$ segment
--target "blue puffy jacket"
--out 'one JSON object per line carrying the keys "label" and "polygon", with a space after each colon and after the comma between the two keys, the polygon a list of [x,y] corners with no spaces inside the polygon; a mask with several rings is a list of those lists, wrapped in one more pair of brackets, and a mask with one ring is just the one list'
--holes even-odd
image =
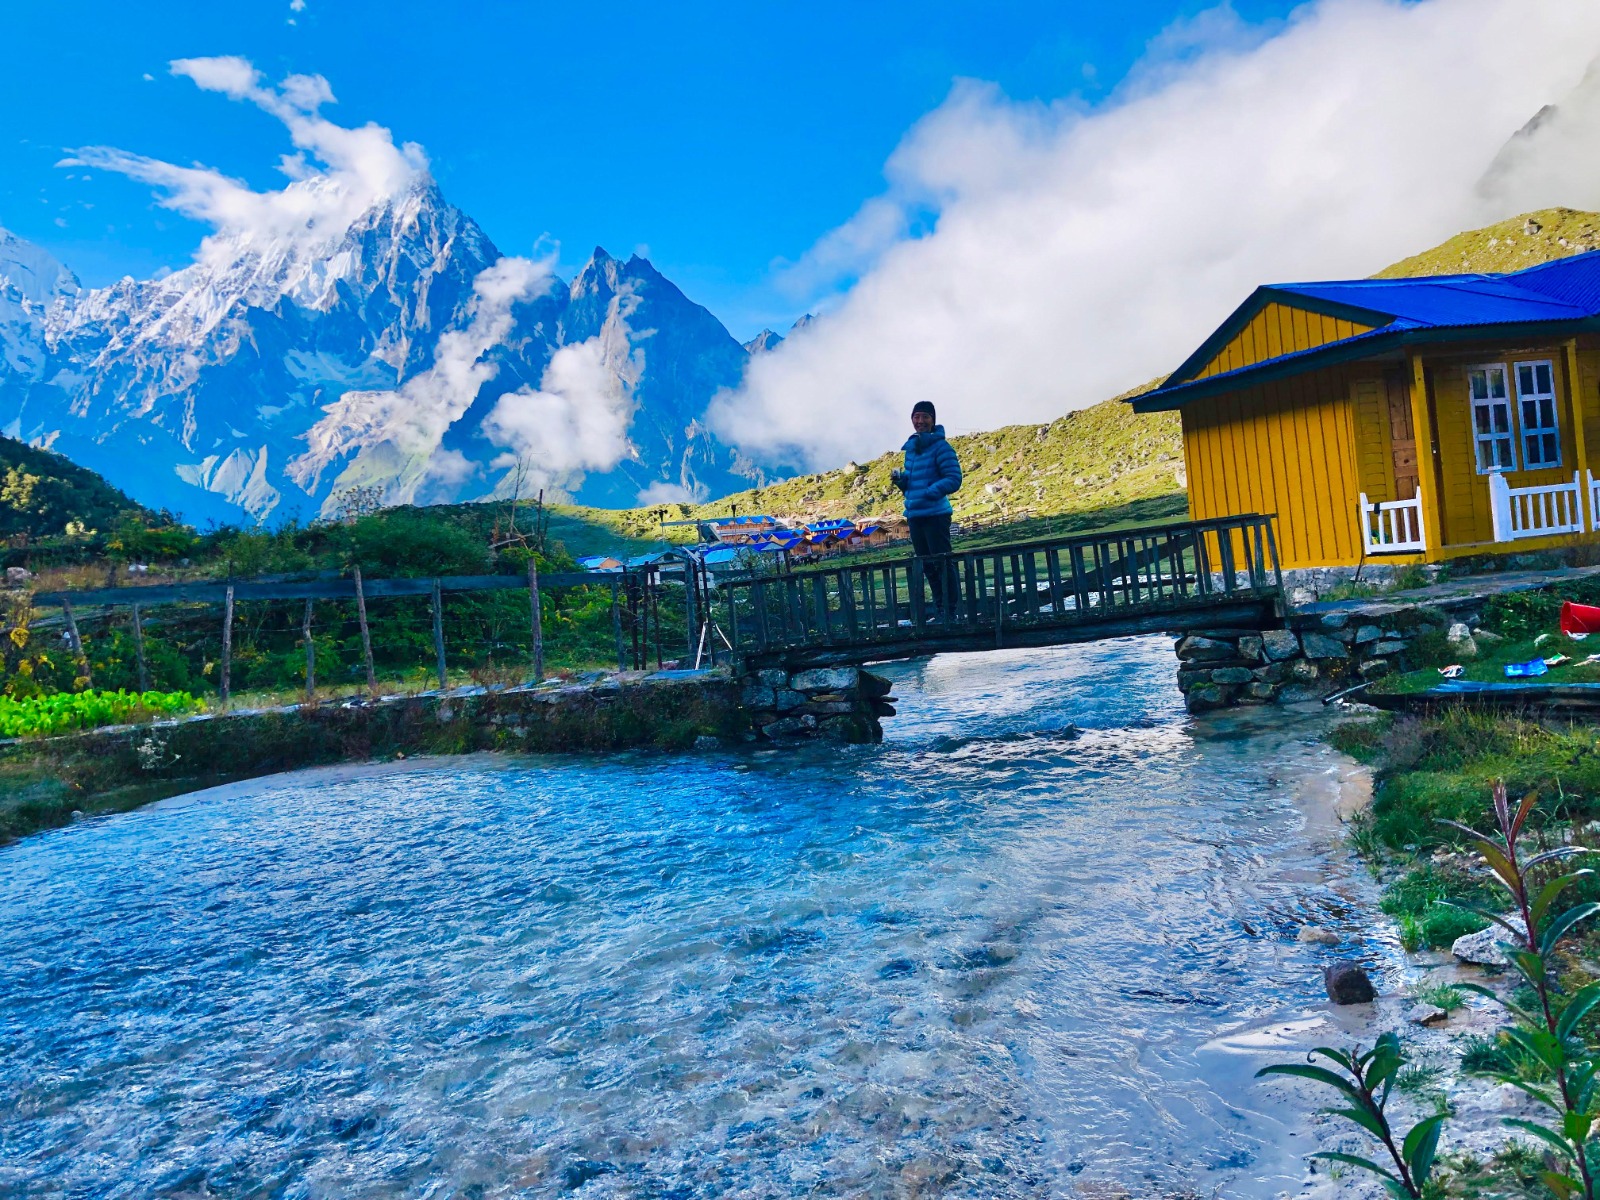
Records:
{"label": "blue puffy jacket", "polygon": [[929,433],[913,433],[904,446],[904,468],[910,479],[904,495],[904,509],[906,517],[921,517],[948,514],[953,511],[947,497],[959,489],[962,482],[962,470],[956,453],[947,440],[942,425],[937,425]]}

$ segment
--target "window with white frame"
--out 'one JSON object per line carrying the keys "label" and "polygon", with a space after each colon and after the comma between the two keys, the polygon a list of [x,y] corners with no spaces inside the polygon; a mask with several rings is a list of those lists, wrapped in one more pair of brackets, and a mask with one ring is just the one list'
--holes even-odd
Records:
{"label": "window with white frame", "polygon": [[1514,363],[1521,432],[1523,465],[1526,470],[1561,466],[1560,440],[1551,360]]}
{"label": "window with white frame", "polygon": [[1468,368],[1467,373],[1469,395],[1471,403],[1476,452],[1477,469],[1479,473],[1516,469],[1515,439],[1512,430],[1512,416],[1507,384],[1507,371],[1502,363]]}

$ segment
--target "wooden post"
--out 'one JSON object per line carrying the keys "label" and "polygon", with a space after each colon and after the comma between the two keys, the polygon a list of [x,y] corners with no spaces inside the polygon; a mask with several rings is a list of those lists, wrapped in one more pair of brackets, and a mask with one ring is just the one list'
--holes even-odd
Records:
{"label": "wooden post", "polygon": [[63,600],[62,607],[68,631],[70,644],[82,676],[87,686],[93,688],[92,672],[83,645],[70,601]]}
{"label": "wooden post", "polygon": [[1409,358],[1409,395],[1416,449],[1419,483],[1422,494],[1424,527],[1428,545],[1423,553],[1424,561],[1438,561],[1445,543],[1446,533],[1439,498],[1439,485],[1434,454],[1434,445],[1437,436],[1431,416],[1425,366],[1421,358],[1411,354]]}
{"label": "wooden post", "polygon": [[358,565],[353,567],[353,575],[356,597],[359,628],[361,636],[368,689],[370,694],[376,696],[377,688],[361,571]]}
{"label": "wooden post", "polygon": [[137,667],[139,688],[141,692],[150,690],[150,683],[146,660],[141,615],[139,605],[135,603],[132,607],[132,615]]}
{"label": "wooden post", "polygon": [[531,556],[528,563],[528,571],[532,640],[531,646],[533,677],[535,683],[542,681],[544,674],[544,650],[542,628],[541,604],[537,566],[534,560]]}
{"label": "wooden post", "polygon": [[312,624],[314,601],[308,597],[305,605],[302,629],[306,658],[306,678],[305,691],[308,701],[314,697],[315,689],[315,649],[312,634]]}
{"label": "wooden post", "polygon": [[1579,504],[1579,526],[1594,533],[1600,525],[1595,519],[1591,497],[1590,475],[1588,462],[1577,342],[1576,338],[1567,340],[1564,347],[1568,398],[1572,416],[1574,436],[1575,462],[1580,487]]}
{"label": "wooden post", "polygon": [[619,590],[618,582],[614,580],[611,585],[612,597],[612,619],[618,668],[619,673],[626,669],[625,652],[621,621]]}
{"label": "wooden post", "polygon": [[224,705],[228,704],[231,693],[231,666],[232,632],[234,616],[234,587],[230,584],[226,591],[224,605],[224,619],[222,636],[221,691],[222,700]]}
{"label": "wooden post", "polygon": [[441,691],[447,689],[447,679],[446,658],[442,622],[442,591],[439,578],[434,578],[431,597],[432,609],[433,636],[439,687]]}

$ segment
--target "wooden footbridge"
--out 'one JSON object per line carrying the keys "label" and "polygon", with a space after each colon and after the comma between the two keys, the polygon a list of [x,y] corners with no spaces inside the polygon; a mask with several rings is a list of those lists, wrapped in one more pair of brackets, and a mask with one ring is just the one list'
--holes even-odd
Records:
{"label": "wooden footbridge", "polygon": [[[748,669],[844,665],[916,657],[933,653],[1069,644],[1138,634],[1228,628],[1265,629],[1281,624],[1282,585],[1272,517],[1249,515],[959,551],[943,560],[904,558],[775,575],[724,577],[702,593],[706,609],[733,655]],[[942,583],[944,604],[934,599]]]}

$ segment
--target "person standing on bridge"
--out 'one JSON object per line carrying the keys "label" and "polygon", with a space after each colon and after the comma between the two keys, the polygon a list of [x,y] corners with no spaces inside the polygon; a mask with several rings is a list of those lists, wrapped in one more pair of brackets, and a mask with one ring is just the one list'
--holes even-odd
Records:
{"label": "person standing on bridge", "polygon": [[915,556],[920,559],[938,612],[948,619],[958,598],[959,582],[951,558],[952,507],[948,498],[962,486],[962,470],[957,454],[946,438],[943,426],[936,423],[936,407],[929,401],[918,401],[910,414],[914,432],[904,445],[904,469],[892,475],[893,484],[904,493],[904,509]]}

